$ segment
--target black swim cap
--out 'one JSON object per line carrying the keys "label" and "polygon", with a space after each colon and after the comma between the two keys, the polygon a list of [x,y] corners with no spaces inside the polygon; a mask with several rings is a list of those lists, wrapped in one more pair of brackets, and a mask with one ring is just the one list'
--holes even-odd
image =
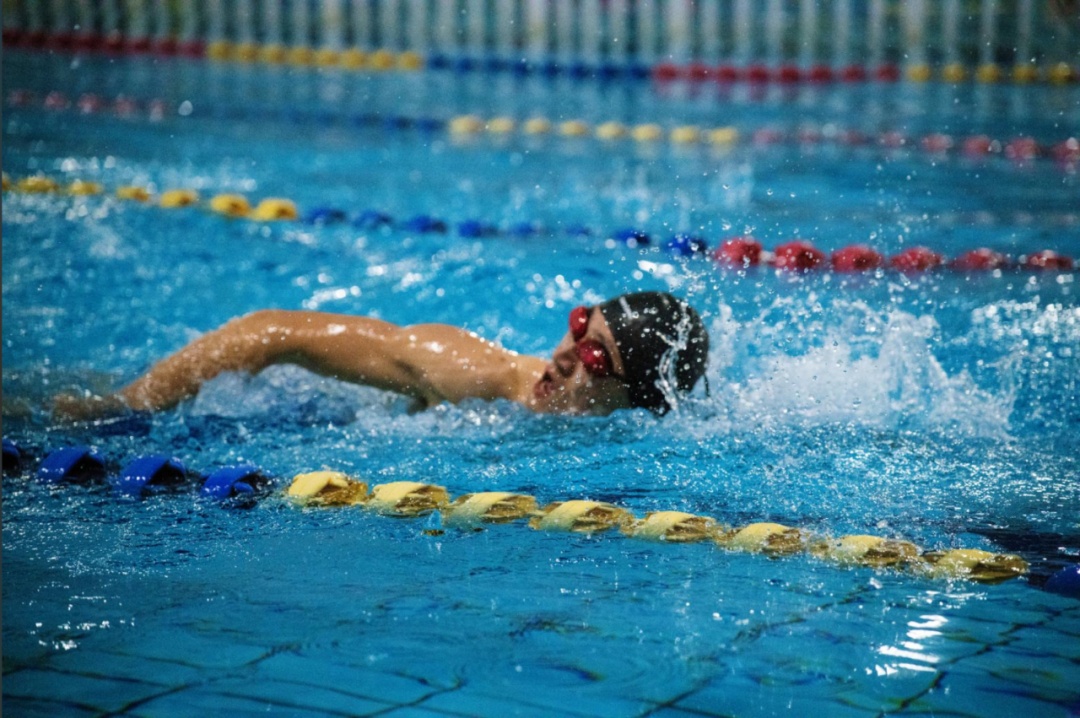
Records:
{"label": "black swim cap", "polygon": [[631,403],[635,407],[643,407],[662,415],[672,407],[678,396],[689,392],[704,373],[709,349],[709,337],[697,312],[686,303],[667,293],[657,292],[643,292],[619,296],[598,306],[612,333],[621,356]]}

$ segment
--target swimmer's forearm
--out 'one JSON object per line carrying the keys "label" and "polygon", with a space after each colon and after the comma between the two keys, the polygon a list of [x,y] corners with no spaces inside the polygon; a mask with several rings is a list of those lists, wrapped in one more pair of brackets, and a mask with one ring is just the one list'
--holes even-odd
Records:
{"label": "swimmer's forearm", "polygon": [[226,371],[239,371],[256,372],[265,367],[271,353],[268,349],[265,323],[255,314],[236,319],[218,329],[203,336],[156,364],[143,375],[118,392],[117,396],[131,409],[152,411],[166,409],[196,394],[203,383]]}
{"label": "swimmer's forearm", "polygon": [[[241,317],[202,337],[155,365],[145,374],[120,391],[117,396],[131,409],[153,411],[167,409],[195,395],[203,383],[223,372],[236,371],[256,373],[274,363],[296,363],[324,375],[397,389],[385,376],[392,370],[381,365],[389,363],[381,357],[385,335],[395,327],[382,321],[361,317],[337,317],[316,312],[264,310]],[[367,368],[368,372],[357,372],[357,363]]]}

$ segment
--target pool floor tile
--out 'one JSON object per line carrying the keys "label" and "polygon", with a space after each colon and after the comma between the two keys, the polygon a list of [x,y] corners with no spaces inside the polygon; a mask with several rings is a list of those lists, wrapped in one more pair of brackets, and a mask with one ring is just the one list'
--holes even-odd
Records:
{"label": "pool floor tile", "polygon": [[968,660],[949,671],[947,677],[953,680],[977,682],[985,686],[988,677],[992,677],[991,683],[995,689],[1012,694],[1036,697],[1052,702],[1080,709],[1080,663],[1059,658],[1009,650],[1010,648],[997,649]]}
{"label": "pool floor tile", "polygon": [[1064,661],[1080,662],[1080,642],[1077,638],[1060,632],[1050,625],[1027,627],[1021,629],[1014,634],[1014,640],[1010,641],[1007,647],[1010,651],[1057,658]]}
{"label": "pool floor tile", "polygon": [[100,711],[87,708],[82,708],[69,703],[60,703],[53,701],[12,697],[5,695],[2,702],[3,715],[16,716],[20,718],[55,718],[59,716],[74,718],[81,716],[95,716],[100,715]]}
{"label": "pool floor tile", "polygon": [[[614,695],[609,691],[593,691],[587,688],[575,689],[552,689],[548,683],[523,681],[519,684],[505,684],[497,686],[489,684],[471,684],[459,690],[439,693],[424,701],[419,705],[432,709],[469,713],[475,703],[513,706],[516,715],[559,715],[568,717],[605,715],[616,716],[637,716],[651,708],[653,704],[628,699],[621,695]],[[548,686],[545,690],[537,691],[536,686]]]}
{"label": "pool floor tile", "polygon": [[116,679],[136,680],[163,687],[184,685],[205,680],[205,672],[198,667],[173,660],[161,660],[154,658],[147,658],[109,652],[93,652],[80,650],[57,655],[50,659],[49,664],[52,668],[82,674],[93,677],[108,677]]}
{"label": "pool floor tile", "polygon": [[1075,715],[1076,701],[1071,702],[1073,711],[1052,700],[1043,700],[1036,696],[1032,690],[1025,688],[1014,689],[1009,683],[988,677],[986,672],[966,665],[947,672],[938,685],[924,695],[911,702],[908,709],[914,712],[937,713],[941,712],[968,713],[984,718],[1014,718],[1018,716],[1038,716],[1042,718],[1064,718]]}
{"label": "pool floor tile", "polygon": [[310,709],[292,704],[284,705],[256,697],[239,696],[218,692],[213,687],[203,686],[195,688],[174,692],[146,702],[123,714],[135,718],[186,718],[190,716],[235,716],[276,714],[299,718],[322,716],[350,716],[363,714],[345,710],[331,711],[316,708]]}
{"label": "pool floor tile", "polygon": [[120,710],[132,703],[159,694],[162,690],[162,686],[140,681],[130,681],[93,677],[75,673],[34,669],[22,669],[3,675],[3,690],[5,703],[10,697],[31,700],[43,699],[83,706],[103,712]]}
{"label": "pool floor tile", "polygon": [[207,670],[236,668],[257,660],[270,653],[266,647],[246,646],[232,641],[226,636],[212,638],[182,630],[162,630],[149,633],[157,640],[139,641],[137,650],[132,650],[128,655],[136,658],[141,657],[167,662],[181,662]]}
{"label": "pool floor tile", "polygon": [[379,713],[377,718],[483,718],[489,715],[500,717],[505,716],[517,716],[513,713],[498,713],[490,714],[478,712],[459,713],[428,709],[418,706],[411,706]]}
{"label": "pool floor tile", "polygon": [[836,700],[837,685],[822,680],[819,685],[806,683],[799,685],[788,684],[766,685],[747,675],[731,675],[676,702],[673,707],[701,714],[727,716],[812,715],[826,715],[839,718],[867,718],[878,714],[878,710],[846,705]]}
{"label": "pool floor tile", "polygon": [[221,694],[262,703],[286,710],[303,710],[333,714],[361,715],[385,710],[396,705],[405,705],[401,702],[389,703],[382,701],[373,701],[349,691],[347,687],[337,690],[309,684],[301,681],[232,679],[214,682],[207,687]]}
{"label": "pool floor tile", "polygon": [[[587,713],[577,713],[572,706],[559,709],[548,706],[535,704],[532,700],[533,696],[523,696],[521,701],[505,696],[486,695],[481,692],[462,689],[457,691],[445,692],[432,697],[415,707],[431,711],[440,715],[491,716],[515,716],[523,718],[543,718],[554,715],[566,716],[591,715]],[[612,708],[610,715],[614,716],[620,714]]]}
{"label": "pool floor tile", "polygon": [[351,695],[361,699],[381,703],[383,707],[407,705],[418,702],[443,689],[430,686],[419,680],[360,666],[337,664],[328,661],[324,658],[319,659],[286,653],[276,655],[260,662],[254,670],[259,680],[292,682],[297,685],[303,684]]}

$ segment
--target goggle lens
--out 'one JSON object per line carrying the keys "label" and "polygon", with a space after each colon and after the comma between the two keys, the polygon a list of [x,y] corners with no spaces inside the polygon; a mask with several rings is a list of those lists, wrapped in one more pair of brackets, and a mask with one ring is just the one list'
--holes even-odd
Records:
{"label": "goggle lens", "polygon": [[571,311],[569,317],[569,324],[571,335],[575,341],[580,341],[585,335],[589,326],[590,313],[588,308],[584,306],[578,306]]}
{"label": "goggle lens", "polygon": [[612,374],[612,364],[610,356],[604,346],[596,340],[589,339],[576,342],[575,348],[580,361],[587,372],[596,378],[603,378]]}

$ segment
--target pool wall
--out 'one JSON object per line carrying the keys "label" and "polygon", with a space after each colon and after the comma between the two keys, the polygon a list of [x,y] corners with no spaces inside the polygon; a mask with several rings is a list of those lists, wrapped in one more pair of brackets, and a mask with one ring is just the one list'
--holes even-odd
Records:
{"label": "pool wall", "polygon": [[911,79],[959,82],[966,80],[1070,83],[1078,78],[1076,50],[1080,15],[1065,4],[1028,0],[1004,1],[846,0],[831,3],[734,0],[557,0],[384,0],[323,0],[316,2],[195,0],[183,3],[114,0],[102,2],[7,0],[3,7],[4,44],[14,46],[207,56],[213,59],[346,67],[359,70],[416,69],[424,65],[458,70],[487,69],[603,77],[629,75],[780,83]]}

